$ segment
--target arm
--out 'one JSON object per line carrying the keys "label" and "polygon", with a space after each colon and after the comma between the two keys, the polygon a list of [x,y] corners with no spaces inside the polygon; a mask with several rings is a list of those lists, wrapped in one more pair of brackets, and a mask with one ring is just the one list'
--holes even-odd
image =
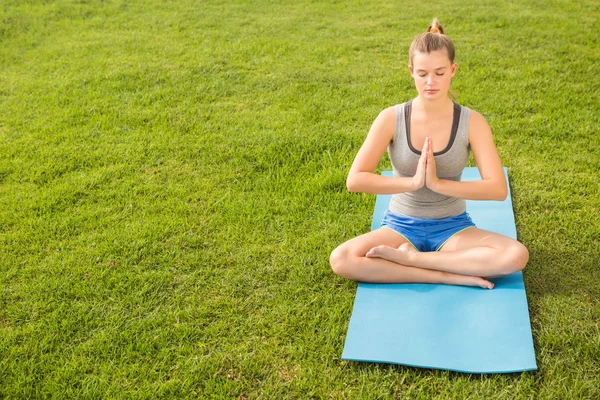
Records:
{"label": "arm", "polygon": [[[433,174],[427,174],[427,186],[432,190],[441,194],[469,200],[496,200],[501,201],[507,198],[508,190],[500,158],[495,147],[491,130],[485,118],[479,113],[472,111],[469,123],[469,139],[476,163],[482,179],[478,181],[466,182],[461,182],[439,179]],[[435,172],[435,162],[431,154],[427,159],[428,167],[432,164]]]}
{"label": "arm", "polygon": [[393,140],[394,134],[396,116],[394,107],[389,107],[381,112],[373,123],[366,139],[355,158],[347,178],[347,187],[350,192],[362,192],[374,194],[392,194],[415,190],[425,185],[425,157],[421,157],[415,178],[405,178],[385,177],[374,173],[375,170],[389,143]]}

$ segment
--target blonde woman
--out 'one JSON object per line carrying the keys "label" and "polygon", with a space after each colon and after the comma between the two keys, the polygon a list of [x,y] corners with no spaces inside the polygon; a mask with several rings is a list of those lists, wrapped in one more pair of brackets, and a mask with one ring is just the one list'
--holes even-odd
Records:
{"label": "blonde woman", "polygon": [[[383,110],[375,120],[351,167],[347,180],[349,191],[393,195],[380,228],[343,243],[332,252],[330,260],[333,271],[340,276],[357,281],[384,283],[436,283],[494,288],[488,278],[504,276],[523,269],[528,261],[528,251],[522,244],[512,238],[476,228],[466,211],[466,200],[504,200],[508,193],[501,161],[496,150],[489,125],[481,114],[453,102],[448,95],[452,79],[457,71],[454,45],[436,18],[426,32],[416,37],[409,50],[409,70],[419,94],[413,100]],[[472,151],[482,180],[461,183],[461,174],[468,161],[470,151]],[[394,172],[394,177],[385,177],[373,173],[387,148]]]}

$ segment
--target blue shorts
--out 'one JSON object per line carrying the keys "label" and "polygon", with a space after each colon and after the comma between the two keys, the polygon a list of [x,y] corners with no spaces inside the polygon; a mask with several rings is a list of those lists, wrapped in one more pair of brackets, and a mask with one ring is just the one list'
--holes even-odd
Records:
{"label": "blue shorts", "polygon": [[464,230],[475,226],[467,212],[454,216],[441,219],[420,219],[404,216],[399,216],[392,213],[388,210],[385,214],[381,226],[393,230],[403,236],[413,247],[422,252],[438,251],[452,236]]}

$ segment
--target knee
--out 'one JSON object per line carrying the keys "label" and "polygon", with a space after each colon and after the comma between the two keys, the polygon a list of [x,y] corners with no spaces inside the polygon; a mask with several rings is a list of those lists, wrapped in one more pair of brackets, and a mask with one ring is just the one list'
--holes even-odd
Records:
{"label": "knee", "polygon": [[529,254],[528,250],[524,245],[519,242],[514,242],[511,246],[504,250],[502,258],[502,266],[506,275],[514,273],[520,271],[524,269],[529,259]]}
{"label": "knee", "polygon": [[346,249],[342,245],[333,250],[331,254],[329,259],[331,267],[334,273],[342,277],[346,278],[350,278],[352,265],[350,252]]}

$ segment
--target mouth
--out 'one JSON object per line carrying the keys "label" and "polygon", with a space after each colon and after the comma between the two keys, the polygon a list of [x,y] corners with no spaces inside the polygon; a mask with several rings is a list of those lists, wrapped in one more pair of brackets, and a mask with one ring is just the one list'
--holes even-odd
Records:
{"label": "mouth", "polygon": [[434,94],[438,92],[440,90],[432,89],[427,89],[424,91],[428,94]]}

